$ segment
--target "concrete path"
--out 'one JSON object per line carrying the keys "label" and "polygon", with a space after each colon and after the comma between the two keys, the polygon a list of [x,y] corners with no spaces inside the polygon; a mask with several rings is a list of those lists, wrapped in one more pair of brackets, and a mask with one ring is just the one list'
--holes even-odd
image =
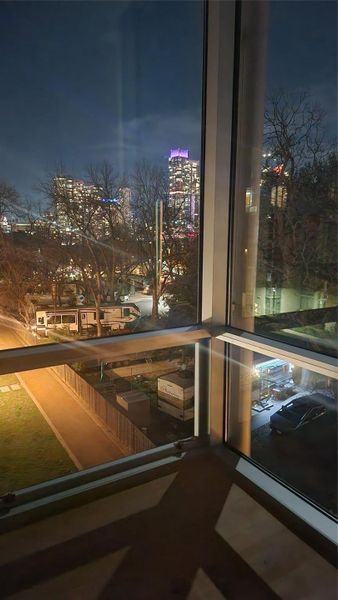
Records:
{"label": "concrete path", "polygon": [[[52,371],[44,368],[21,372],[16,374],[52,428],[55,433],[78,467],[86,468],[118,459],[123,456],[118,446],[114,444],[108,435],[81,406],[75,398],[71,390],[67,389]],[[0,349],[11,348],[22,346],[13,329],[0,325]]]}

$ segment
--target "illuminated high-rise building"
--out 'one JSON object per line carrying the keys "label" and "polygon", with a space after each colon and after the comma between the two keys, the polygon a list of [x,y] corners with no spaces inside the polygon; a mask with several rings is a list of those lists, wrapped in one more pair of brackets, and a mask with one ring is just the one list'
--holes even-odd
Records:
{"label": "illuminated high-rise building", "polygon": [[192,228],[197,224],[199,211],[200,187],[199,161],[189,159],[189,150],[185,149],[177,148],[171,150],[169,160],[169,203],[175,212],[174,218],[177,224],[185,227]]}
{"label": "illuminated high-rise building", "polygon": [[113,223],[121,223],[129,218],[131,213],[130,202],[131,204],[131,192],[129,187],[121,187],[117,192],[116,197],[106,197],[102,188],[98,185],[89,184],[71,177],[57,176],[53,181],[56,212],[56,219],[55,224],[58,230],[63,233],[71,235],[76,240],[79,236],[81,231],[85,229],[96,236],[108,237],[111,233],[111,227]]}
{"label": "illuminated high-rise building", "polygon": [[[70,177],[62,176],[58,176],[53,179],[54,193],[56,205],[57,224],[60,230],[66,233],[74,232],[77,228],[73,223],[85,218],[86,214],[93,211],[93,206],[101,197],[101,193],[97,186]],[[78,218],[74,218],[74,215],[78,215]]]}
{"label": "illuminated high-rise building", "polygon": [[120,208],[119,218],[119,222],[130,219],[131,215],[131,189],[125,186],[119,188],[117,196],[118,203]]}

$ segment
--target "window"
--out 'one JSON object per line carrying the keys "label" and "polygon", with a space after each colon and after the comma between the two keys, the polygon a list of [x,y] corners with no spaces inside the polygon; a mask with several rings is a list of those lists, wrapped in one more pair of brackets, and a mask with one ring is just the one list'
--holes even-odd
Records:
{"label": "window", "polygon": [[[103,311],[100,311],[99,316],[100,320],[104,319],[105,318],[104,313]],[[96,312],[94,312],[93,315],[93,320],[96,321]]]}
{"label": "window", "polygon": [[[137,306],[141,317],[115,326],[96,321],[90,329],[90,335],[98,337],[197,323],[199,319],[199,225],[201,201],[200,180],[204,11],[203,1],[150,3],[146,1],[106,2],[100,1],[93,3],[1,3],[0,72],[6,94],[1,103],[0,124],[6,151],[1,170],[0,245],[0,312],[13,320],[4,337],[8,346],[20,346],[24,337],[27,345],[61,341],[60,332],[47,339],[36,335],[36,311],[44,307],[51,311],[83,307],[109,309],[127,300]],[[62,342],[88,339],[89,327],[62,332]],[[33,63],[34,71],[23,87],[23,74],[30,71]],[[13,56],[13,38],[17,48]],[[147,298],[142,294],[148,285]]]}
{"label": "window", "polygon": [[[0,461],[7,473],[1,483],[1,494],[41,482],[43,490],[51,490],[49,479],[65,475],[66,487],[80,481],[74,474],[81,471],[162,446],[173,448],[176,441],[199,434],[201,415],[195,358],[199,353],[199,342],[210,335],[199,326],[199,275],[200,233],[204,15],[204,2],[131,2],[62,3],[7,5],[0,6],[0,74],[7,94],[1,98],[0,125],[7,148],[0,176],[0,439],[13,441],[0,447]],[[93,439],[89,427],[94,427],[101,441],[85,445],[88,457],[75,447],[77,439]],[[62,420],[74,424],[74,431],[63,448]],[[22,410],[28,419],[19,441],[17,419]],[[60,415],[51,412],[68,393],[69,401]],[[30,71],[31,79],[21,76]],[[13,56],[13,38],[17,47]]]}
{"label": "window", "polygon": [[61,315],[48,315],[47,318],[47,325],[56,325],[61,324]]}
{"label": "window", "polygon": [[[337,156],[330,143],[336,132],[337,68],[335,52],[336,38],[333,3],[325,2],[288,2],[242,3],[239,40],[237,113],[235,122],[234,185],[232,196],[231,257],[227,327],[219,339],[226,343],[226,440],[244,456],[331,515],[337,516],[337,372],[334,358],[337,354],[337,276],[336,267],[337,245]],[[324,74],[320,64],[326,65]]]}
{"label": "window", "polygon": [[337,416],[338,388],[334,373],[330,377],[320,372],[307,369],[300,365],[284,359],[277,360],[259,353],[233,346],[229,348],[231,391],[229,429],[229,443],[273,474],[319,505],[333,515],[337,515],[337,487],[336,483],[337,467],[336,455],[337,441]]}
{"label": "window", "polygon": [[[335,9],[331,2],[277,2],[264,2],[264,12],[254,1],[252,10],[257,14],[261,10],[262,44],[253,48],[254,54],[249,55],[249,47],[254,34],[247,16],[249,9],[244,9],[242,20],[239,103],[234,228],[232,306],[230,319],[233,326],[331,355],[336,355],[337,325],[337,157],[332,145],[337,129],[336,101],[337,97],[336,33],[333,25]],[[256,99],[251,111],[252,93]]]}
{"label": "window", "polygon": [[[95,466],[191,437],[198,428],[195,419],[195,344],[116,356],[114,352],[102,359],[83,360],[41,369],[0,375],[1,410],[0,415],[1,438],[6,442],[0,444],[0,464],[1,468],[0,495],[65,475],[70,475],[86,468]],[[90,441],[84,445],[84,438]],[[89,442],[94,438],[95,444]]]}
{"label": "window", "polygon": [[74,324],[76,323],[76,319],[75,315],[62,315],[62,323],[65,324]]}

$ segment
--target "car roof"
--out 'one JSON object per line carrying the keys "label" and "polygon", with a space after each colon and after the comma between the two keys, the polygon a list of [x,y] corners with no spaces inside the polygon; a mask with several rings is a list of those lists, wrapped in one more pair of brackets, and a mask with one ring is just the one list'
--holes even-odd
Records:
{"label": "car roof", "polygon": [[287,407],[292,404],[297,406],[297,405],[301,406],[302,405],[308,405],[309,408],[320,405],[326,403],[328,399],[325,395],[317,393],[313,393],[296,398],[292,399],[286,404],[283,406]]}

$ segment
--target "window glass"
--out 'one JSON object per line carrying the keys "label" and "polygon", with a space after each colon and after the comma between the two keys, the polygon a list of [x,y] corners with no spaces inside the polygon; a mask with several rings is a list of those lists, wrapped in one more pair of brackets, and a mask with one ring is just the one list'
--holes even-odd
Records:
{"label": "window glass", "polygon": [[238,132],[234,228],[233,279],[231,322],[234,326],[329,354],[336,354],[337,322],[337,159],[335,140],[337,129],[337,62],[336,5],[329,1],[297,2],[282,1],[244,3],[241,45]]}
{"label": "window glass", "polygon": [[75,324],[76,322],[76,320],[75,315],[62,315],[62,323],[67,324]]}
{"label": "window glass", "polygon": [[192,436],[194,432],[195,395],[194,378],[195,345],[190,345],[118,357],[79,362],[0,376],[0,495],[57,477],[75,472]]}
{"label": "window glass", "polygon": [[280,359],[275,359],[243,349],[230,347],[230,376],[231,396],[229,412],[229,443],[248,457],[331,513],[337,515],[337,380]]}
{"label": "window glass", "polygon": [[61,323],[61,314],[55,314],[51,315],[48,315],[47,320],[47,326],[58,325],[62,324]]}
{"label": "window glass", "polygon": [[[203,38],[203,1],[145,1],[33,2],[0,2],[0,78],[2,85],[0,104],[0,348],[28,345],[126,333],[195,323],[198,319],[198,288]],[[62,311],[71,308],[77,309],[76,326],[69,331],[48,327],[47,337],[36,332],[38,310]],[[105,311],[110,320],[91,322],[92,315],[79,317],[82,307]],[[126,302],[133,306],[127,323],[120,305]],[[88,327],[80,327],[88,318]]]}

